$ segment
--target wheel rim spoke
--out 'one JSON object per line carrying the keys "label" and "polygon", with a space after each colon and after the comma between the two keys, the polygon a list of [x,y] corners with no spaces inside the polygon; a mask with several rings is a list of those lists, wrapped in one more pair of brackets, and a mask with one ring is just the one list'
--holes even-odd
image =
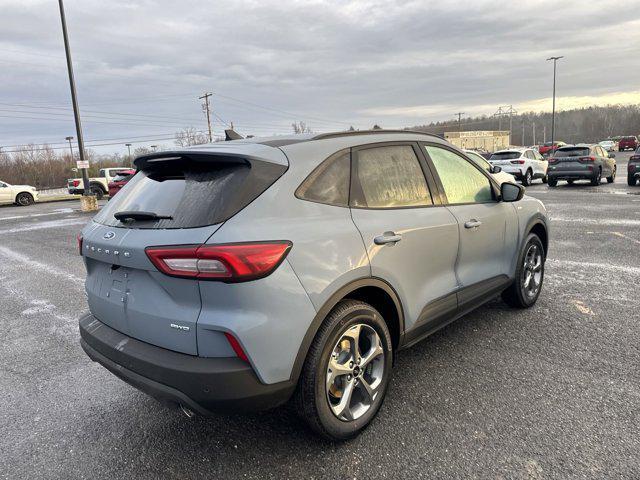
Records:
{"label": "wheel rim spoke", "polygon": [[378,396],[385,372],[385,364],[384,360],[385,352],[381,339],[377,332],[372,326],[365,324],[357,324],[350,327],[341,334],[331,353],[327,366],[325,387],[328,403],[334,415],[339,419],[345,421],[355,420],[365,414],[371,407]]}

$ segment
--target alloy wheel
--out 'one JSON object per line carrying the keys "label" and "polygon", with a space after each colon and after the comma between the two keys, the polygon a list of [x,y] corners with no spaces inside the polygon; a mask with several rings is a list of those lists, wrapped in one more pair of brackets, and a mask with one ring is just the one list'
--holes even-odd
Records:
{"label": "alloy wheel", "polygon": [[369,410],[379,394],[385,373],[385,353],[380,337],[374,328],[365,324],[357,324],[351,326],[341,334],[339,339],[330,353],[326,375],[326,393],[328,402],[332,412],[339,419],[345,421],[355,420],[363,415]]}
{"label": "alloy wheel", "polygon": [[542,252],[539,246],[535,244],[530,244],[524,257],[522,273],[521,289],[524,297],[531,299],[535,297],[539,292],[542,280],[542,273],[543,263]]}

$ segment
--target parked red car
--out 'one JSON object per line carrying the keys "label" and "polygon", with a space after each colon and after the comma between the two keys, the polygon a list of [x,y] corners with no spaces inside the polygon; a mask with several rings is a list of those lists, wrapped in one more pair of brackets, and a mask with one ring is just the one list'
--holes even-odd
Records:
{"label": "parked red car", "polygon": [[109,196],[112,197],[135,175],[136,171],[132,169],[130,170],[122,171],[115,177],[114,177],[112,181],[108,183]]}
{"label": "parked red car", "polygon": [[541,155],[550,155],[554,153],[558,148],[566,145],[566,143],[561,141],[555,141],[552,146],[552,142],[547,142],[540,146],[538,150]]}
{"label": "parked red car", "polygon": [[628,149],[635,150],[638,146],[638,140],[636,136],[625,136],[620,139],[618,147],[620,152],[621,152]]}

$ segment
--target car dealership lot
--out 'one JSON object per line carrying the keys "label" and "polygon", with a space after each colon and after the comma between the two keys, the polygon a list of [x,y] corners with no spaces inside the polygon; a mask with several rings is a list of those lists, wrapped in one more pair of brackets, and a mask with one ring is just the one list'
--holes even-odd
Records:
{"label": "car dealership lot", "polygon": [[604,477],[639,477],[640,333],[638,287],[640,273],[640,188],[626,186],[626,154],[617,154],[618,167],[616,183],[592,187],[584,183],[552,189],[536,181],[526,192],[545,201],[553,222],[545,283],[539,302],[529,311],[515,311],[497,299],[398,356],[394,379],[379,417],[359,438],[344,444],[329,444],[317,439],[287,408],[256,415],[188,419],[130,387],[87,358],[79,346],[76,319],[86,307],[82,283],[85,272],[75,244],[75,235],[90,217],[79,213],[79,201],[0,208],[0,311],[2,372],[0,380],[1,477],[56,478],[158,478],[281,478],[480,477],[531,478]]}

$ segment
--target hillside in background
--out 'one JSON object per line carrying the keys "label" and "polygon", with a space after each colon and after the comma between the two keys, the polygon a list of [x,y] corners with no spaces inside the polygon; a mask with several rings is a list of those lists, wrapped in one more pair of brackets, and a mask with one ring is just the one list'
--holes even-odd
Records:
{"label": "hillside in background", "polygon": [[[582,142],[595,143],[612,136],[625,135],[640,135],[640,105],[612,105],[601,107],[592,107],[556,112],[556,140],[560,140],[570,143],[577,143]],[[515,145],[535,145],[551,140],[551,112],[527,112],[512,115],[511,121],[512,127],[511,143]],[[456,131],[460,128],[464,131],[475,130],[509,130],[510,117],[506,115],[501,117],[487,116],[463,118],[459,127],[458,120],[438,122],[410,127],[410,129],[439,134],[451,131]],[[533,136],[535,128],[535,140]]]}

